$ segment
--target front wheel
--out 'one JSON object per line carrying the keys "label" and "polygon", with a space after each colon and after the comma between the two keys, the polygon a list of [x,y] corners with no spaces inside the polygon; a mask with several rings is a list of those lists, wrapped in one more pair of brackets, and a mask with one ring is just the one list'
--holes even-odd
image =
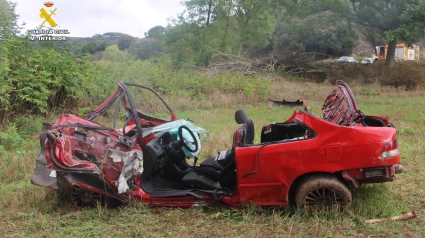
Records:
{"label": "front wheel", "polygon": [[352,195],[350,190],[339,180],[335,176],[329,175],[316,175],[309,177],[302,181],[297,190],[295,198],[296,206],[299,208],[316,208],[322,210],[327,210],[333,208],[340,210],[346,209],[350,207],[352,200]]}

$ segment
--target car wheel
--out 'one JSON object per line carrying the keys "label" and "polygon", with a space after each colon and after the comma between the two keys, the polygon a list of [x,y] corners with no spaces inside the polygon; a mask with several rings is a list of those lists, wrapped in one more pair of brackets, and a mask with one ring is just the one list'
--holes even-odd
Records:
{"label": "car wheel", "polygon": [[95,207],[99,201],[100,203],[101,201],[101,195],[97,193],[84,189],[76,185],[72,185],[72,191],[71,198],[74,205],[78,207]]}
{"label": "car wheel", "polygon": [[352,197],[351,192],[345,185],[334,176],[330,175],[316,175],[307,178],[303,181],[302,181],[297,190],[295,198],[295,203],[298,208],[314,208],[322,210],[335,209],[341,210],[346,209],[350,207],[352,201]]}

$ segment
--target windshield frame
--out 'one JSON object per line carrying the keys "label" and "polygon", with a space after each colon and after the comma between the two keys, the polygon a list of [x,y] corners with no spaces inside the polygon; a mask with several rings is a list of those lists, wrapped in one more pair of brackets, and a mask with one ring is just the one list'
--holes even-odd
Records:
{"label": "windshield frame", "polygon": [[[154,125],[154,126],[158,125],[172,121],[178,120],[177,116],[171,108],[161,96],[154,90],[150,88],[145,86],[132,83],[126,83],[121,80],[118,84],[118,88],[112,93],[110,97],[106,99],[103,103],[85,115],[89,121],[93,120],[104,113],[118,100],[114,113],[113,128],[116,129],[116,123],[120,106],[123,106],[126,111],[130,113],[123,128],[131,124],[135,124],[140,138],[143,138],[143,127],[141,121],[141,119]],[[134,97],[130,91],[128,86],[133,87],[141,88],[149,91],[155,95],[160,100],[170,113],[171,118],[170,121],[154,117],[143,112],[138,110],[135,105]],[[123,129],[123,135],[125,135],[125,131]]]}

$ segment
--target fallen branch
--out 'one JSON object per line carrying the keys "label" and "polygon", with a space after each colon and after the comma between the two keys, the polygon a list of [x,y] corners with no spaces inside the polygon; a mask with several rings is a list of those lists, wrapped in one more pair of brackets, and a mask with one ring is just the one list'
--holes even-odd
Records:
{"label": "fallen branch", "polygon": [[365,220],[366,225],[367,224],[370,224],[384,222],[401,221],[408,220],[416,217],[416,215],[414,211],[413,211],[406,214],[401,215],[388,218],[375,219]]}

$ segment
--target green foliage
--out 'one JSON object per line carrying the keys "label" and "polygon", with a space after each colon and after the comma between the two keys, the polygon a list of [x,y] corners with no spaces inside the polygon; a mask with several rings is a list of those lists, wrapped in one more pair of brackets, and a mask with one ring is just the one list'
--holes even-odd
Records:
{"label": "green foliage", "polygon": [[379,95],[379,93],[375,92],[372,88],[366,87],[367,88],[362,88],[360,92],[360,95],[371,96],[375,95]]}
{"label": "green foliage", "polygon": [[17,36],[17,31],[16,16],[14,12],[14,4],[2,0],[0,3],[0,12],[9,12],[8,16],[2,15],[0,21],[2,31],[0,37],[1,41],[0,50],[0,121],[7,119],[14,120],[19,114],[30,113],[47,113],[49,109],[60,107],[64,107],[73,105],[78,97],[85,89],[82,83],[85,79],[85,71],[87,67],[87,59],[75,59],[68,46],[56,51],[53,42],[42,42],[39,44],[34,44],[25,36]]}
{"label": "green foliage", "polygon": [[4,42],[5,50],[2,55],[6,63],[2,68],[3,74],[3,79],[0,84],[0,101],[2,106],[0,109],[0,120],[14,116],[21,113],[47,113],[48,109],[73,105],[78,97],[85,89],[83,83],[85,79],[84,71],[86,70],[88,63],[86,59],[74,59],[72,53],[68,51],[58,52],[50,47],[46,47],[42,45],[34,45],[25,37],[16,37]]}
{"label": "green foliage", "polygon": [[106,48],[104,52],[102,52],[101,57],[101,59],[106,61],[117,62],[126,61],[127,57],[127,52],[125,51],[120,51],[117,45],[111,45]]}
{"label": "green foliage", "polygon": [[14,123],[18,129],[21,136],[25,137],[26,136],[31,136],[39,133],[42,125],[43,121],[45,121],[45,118],[35,115],[25,115],[17,117]]}
{"label": "green foliage", "polygon": [[348,28],[347,25],[339,25],[334,28],[331,28],[324,32],[317,31],[312,34],[312,38],[308,39],[305,46],[305,50],[308,52],[315,52],[322,53],[328,55],[334,56],[351,55],[352,51],[355,45],[355,33]]}
{"label": "green foliage", "polygon": [[[157,59],[145,61],[116,61],[114,62],[103,60],[96,62],[92,72],[92,81],[88,84],[94,86],[90,87],[90,95],[97,95],[92,98],[92,102],[96,104],[105,99],[112,91],[116,86],[116,82],[122,80],[145,85],[151,87],[162,95],[173,95],[195,99],[202,99],[206,95],[219,92],[227,94],[242,94],[248,97],[259,97],[264,98],[269,93],[270,87],[270,80],[260,76],[256,77],[247,76],[236,74],[221,74],[211,75],[206,73],[194,72],[190,70],[182,69],[177,71],[173,69],[173,61],[168,57],[162,57]],[[100,83],[103,87],[98,87]]]}
{"label": "green foliage", "polygon": [[351,13],[347,15],[350,20],[371,30],[375,30],[376,33],[384,36],[389,46],[386,61],[386,66],[392,66],[395,62],[394,58],[396,43],[400,41],[411,43],[423,37],[423,29],[425,26],[425,12],[424,14],[425,6],[424,0],[414,0],[410,1],[400,0],[378,0],[374,1],[364,0],[350,0],[351,4]]}
{"label": "green foliage", "polygon": [[128,51],[133,55],[135,59],[142,60],[144,60],[155,57],[158,57],[162,51],[163,45],[162,41],[160,39],[154,38],[145,38],[145,39],[137,41],[131,45]]}
{"label": "green foliage", "polygon": [[162,26],[158,25],[159,26],[152,27],[152,28],[148,30],[147,35],[149,37],[159,38],[164,34],[166,29]]}
{"label": "green foliage", "polygon": [[18,129],[15,125],[11,124],[10,124],[5,132],[0,131],[1,144],[0,151],[5,150],[10,150],[21,147],[24,145],[24,138],[22,138],[20,133],[19,133]]}
{"label": "green foliage", "polygon": [[164,36],[164,42],[166,47],[166,51],[171,57],[176,65],[195,64],[199,65],[203,64],[203,65],[207,64],[209,60],[202,60],[205,51],[202,50],[202,43],[199,39],[199,35],[203,32],[197,32],[197,26],[188,24],[189,25],[177,25],[167,30],[167,32]]}
{"label": "green foliage", "polygon": [[[17,16],[15,13],[15,8],[16,4],[6,0],[0,0],[0,40],[8,39],[14,36],[19,30],[19,28],[17,24]],[[1,41],[0,44],[2,44]]]}
{"label": "green foliage", "polygon": [[245,0],[239,2],[237,6],[238,25],[241,27],[240,37],[242,45],[244,46],[262,48],[266,47],[270,42],[271,39],[274,32],[275,20],[274,14],[270,14],[270,9],[272,6],[271,1],[257,0]]}
{"label": "green foliage", "polygon": [[88,107],[81,107],[83,108],[79,108],[77,113],[76,114],[81,117],[85,117],[83,116],[85,115],[93,109],[94,108]]}
{"label": "green foliage", "polygon": [[130,36],[123,36],[118,40],[118,44],[117,44],[119,49],[121,50],[125,50],[129,48],[132,43],[135,39],[134,37]]}
{"label": "green foliage", "polygon": [[292,20],[288,22],[281,22],[278,27],[274,41],[274,50],[278,55],[288,51],[310,52],[314,52],[322,54],[326,56],[335,56],[350,55],[355,45],[355,40],[357,35],[353,32],[347,24],[341,23],[333,26],[321,27],[325,29],[320,29],[320,26],[314,18],[309,21]]}
{"label": "green foliage", "polygon": [[351,55],[352,50],[358,37],[354,30],[352,25],[348,22],[346,18],[334,12],[335,11],[341,12],[345,10],[344,5],[335,3],[338,1],[327,0],[323,1],[300,0],[298,1],[284,1],[281,8],[277,9],[278,19],[276,26],[273,51],[278,55],[285,55],[287,51],[304,52],[316,52],[320,58],[332,56]]}
{"label": "green foliage", "polygon": [[93,54],[97,52],[103,51],[106,49],[107,45],[107,43],[103,40],[99,40],[95,41],[91,41],[85,44],[80,50],[82,54]]}
{"label": "green foliage", "polygon": [[409,4],[406,8],[405,12],[400,16],[400,18],[403,22],[403,26],[402,27],[404,31],[404,35],[408,42],[409,43],[413,43],[415,38],[416,39],[423,39],[423,29],[425,26],[425,0],[418,0],[416,4]]}
{"label": "green foliage", "polygon": [[252,0],[188,0],[184,2],[186,9],[173,23],[173,26],[168,29],[164,37],[167,47],[167,51],[171,56],[176,64],[183,64],[208,65],[216,56],[224,53],[229,54],[240,55],[242,49],[246,47],[257,48],[263,48],[269,44],[273,34],[275,22],[274,14],[270,14],[270,9],[272,5],[272,1]]}

